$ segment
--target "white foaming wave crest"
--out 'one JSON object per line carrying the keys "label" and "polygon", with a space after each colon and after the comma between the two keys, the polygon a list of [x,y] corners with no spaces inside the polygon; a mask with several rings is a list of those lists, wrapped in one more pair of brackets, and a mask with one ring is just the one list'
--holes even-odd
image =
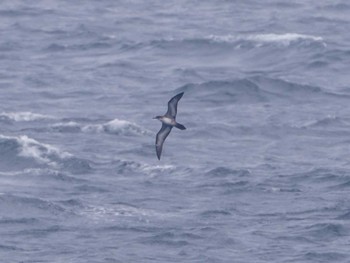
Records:
{"label": "white foaming wave crest", "polygon": [[48,115],[38,114],[30,112],[3,112],[0,114],[0,118],[3,118],[8,119],[13,121],[24,122],[40,120],[47,119],[53,119],[53,117]]}
{"label": "white foaming wave crest", "polygon": [[118,203],[116,204],[112,204],[103,206],[97,205],[90,205],[85,208],[78,213],[85,216],[94,222],[105,221],[116,221],[120,222],[123,218],[129,220],[133,219],[139,221],[144,221],[148,222],[152,218],[153,220],[167,218],[176,216],[170,212],[162,213],[154,210],[138,207],[124,203]]}
{"label": "white foaming wave crest", "polygon": [[155,165],[153,166],[145,164],[141,166],[141,169],[146,172],[152,173],[156,172],[160,172],[174,170],[175,168],[175,166],[171,165]]}
{"label": "white foaming wave crest", "polygon": [[18,156],[35,159],[39,163],[52,165],[57,167],[57,163],[51,159],[67,159],[73,156],[69,153],[60,151],[59,149],[55,147],[48,144],[41,143],[25,135],[19,136],[20,137],[15,137],[0,135],[0,139],[12,140],[16,141],[19,146],[20,152],[19,150]]}
{"label": "white foaming wave crest", "polygon": [[95,130],[99,132],[103,131],[108,133],[119,134],[145,134],[148,132],[147,131],[143,129],[143,128],[136,124],[125,120],[115,119],[113,120],[103,124],[93,125],[86,126],[82,131]]}
{"label": "white foaming wave crest", "polygon": [[58,129],[62,128],[66,128],[68,130],[76,129],[83,132],[90,133],[103,133],[103,132],[112,134],[125,135],[135,135],[139,134],[143,135],[150,134],[149,131],[136,124],[125,120],[115,119],[108,122],[100,124],[83,124],[72,121],[63,123],[57,123],[51,126]]}
{"label": "white foaming wave crest", "polygon": [[78,123],[74,121],[70,121],[68,122],[64,122],[56,123],[51,126],[55,127],[78,127],[82,126]]}
{"label": "white foaming wave crest", "polygon": [[269,33],[267,34],[261,34],[240,36],[230,35],[219,36],[215,35],[211,35],[207,38],[215,42],[228,43],[234,43],[240,41],[251,41],[256,42],[261,44],[266,43],[274,43],[281,44],[287,46],[294,42],[299,41],[317,42],[323,44],[321,45],[327,46],[323,38],[319,36],[308,35],[295,33],[289,33],[281,34]]}

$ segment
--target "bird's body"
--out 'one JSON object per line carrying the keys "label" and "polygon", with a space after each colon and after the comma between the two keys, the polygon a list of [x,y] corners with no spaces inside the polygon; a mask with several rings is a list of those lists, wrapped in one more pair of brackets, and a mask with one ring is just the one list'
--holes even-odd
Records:
{"label": "bird's body", "polygon": [[174,118],[172,118],[165,116],[160,116],[162,117],[158,119],[163,123],[167,125],[174,126],[176,125],[176,122]]}
{"label": "bird's body", "polygon": [[163,144],[165,140],[169,134],[172,128],[174,127],[178,128],[182,130],[187,129],[183,125],[176,122],[177,106],[178,101],[180,100],[184,93],[183,91],[182,93],[178,94],[171,99],[168,103],[168,109],[167,113],[163,116],[156,116],[155,119],[157,119],[161,121],[162,122],[162,126],[156,137],[156,151],[158,159],[160,160]]}

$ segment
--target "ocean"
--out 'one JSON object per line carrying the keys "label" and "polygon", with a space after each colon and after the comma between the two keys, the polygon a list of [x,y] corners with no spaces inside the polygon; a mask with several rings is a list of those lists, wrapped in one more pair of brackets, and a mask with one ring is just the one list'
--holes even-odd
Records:
{"label": "ocean", "polygon": [[[0,7],[0,262],[8,263],[197,262],[229,263],[350,262],[350,88],[349,84],[350,38],[350,4],[344,0],[264,0],[204,0],[150,1],[128,0],[36,0],[3,0]],[[177,121],[186,126],[186,130],[173,129],[165,142],[161,160],[156,159],[155,137],[162,124],[152,117],[166,113],[168,99],[181,92],[185,93],[178,105]]]}

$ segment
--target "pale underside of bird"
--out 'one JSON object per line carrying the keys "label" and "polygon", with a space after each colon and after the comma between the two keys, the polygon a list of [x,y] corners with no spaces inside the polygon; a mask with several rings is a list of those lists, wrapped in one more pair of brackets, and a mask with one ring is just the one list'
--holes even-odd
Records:
{"label": "pale underside of bird", "polygon": [[178,94],[169,100],[168,105],[168,109],[165,115],[163,116],[157,116],[153,119],[157,119],[162,122],[162,126],[159,132],[157,133],[156,138],[156,151],[158,159],[160,160],[161,155],[164,142],[167,137],[171,131],[173,127],[175,127],[179,129],[184,130],[186,129],[184,125],[181,124],[176,122],[177,106],[178,102],[182,97],[184,93],[184,92]]}

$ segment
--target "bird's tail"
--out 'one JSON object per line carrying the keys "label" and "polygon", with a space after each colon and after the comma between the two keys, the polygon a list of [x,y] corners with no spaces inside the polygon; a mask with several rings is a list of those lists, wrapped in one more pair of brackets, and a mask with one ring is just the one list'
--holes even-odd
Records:
{"label": "bird's tail", "polygon": [[181,130],[185,130],[187,128],[185,126],[179,123],[176,123],[175,127]]}

